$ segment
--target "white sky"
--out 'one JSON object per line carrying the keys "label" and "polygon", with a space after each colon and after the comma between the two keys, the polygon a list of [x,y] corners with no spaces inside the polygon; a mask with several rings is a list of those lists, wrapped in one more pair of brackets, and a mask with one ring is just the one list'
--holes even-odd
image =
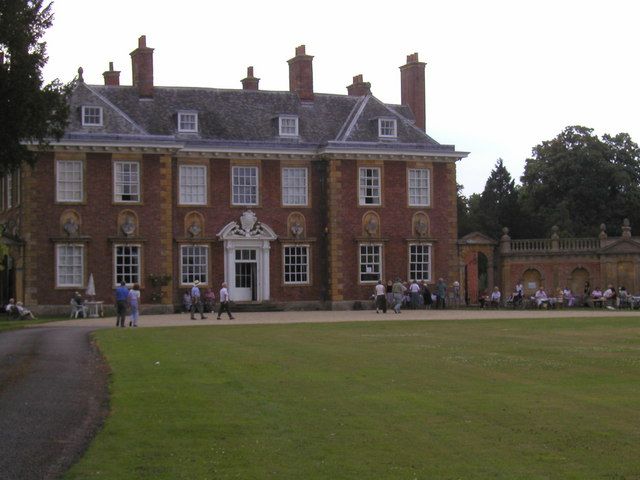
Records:
{"label": "white sky", "polygon": [[534,145],[557,136],[565,126],[578,124],[593,128],[597,134],[627,132],[640,143],[640,64],[638,60],[638,25],[640,1],[542,0],[531,2],[492,0],[299,1],[261,0],[228,1],[202,0],[163,1],[152,0],[54,0],[55,22],[44,38],[48,45],[49,62],[45,69],[45,80],[70,81],[82,65],[86,82],[101,85],[109,60],[121,72],[121,84],[131,84],[130,52],[136,48],[139,35],[147,35],[147,46],[154,48],[154,81],[156,85],[240,88],[248,66],[253,65],[263,90],[288,90],[288,60],[294,56],[295,47],[305,43],[307,53],[314,56],[314,91],[344,94],[354,75],[361,74],[372,84],[372,93],[386,103],[400,103],[400,66],[406,63],[406,56],[416,51],[426,64],[426,131],[440,143],[452,144],[471,155],[458,163],[458,179],[467,195],[481,191],[497,159],[501,157],[517,182]]}

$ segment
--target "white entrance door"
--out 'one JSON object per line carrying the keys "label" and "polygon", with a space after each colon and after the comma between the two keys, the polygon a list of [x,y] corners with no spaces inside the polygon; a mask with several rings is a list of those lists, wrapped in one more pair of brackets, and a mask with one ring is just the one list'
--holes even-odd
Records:
{"label": "white entrance door", "polygon": [[234,293],[234,300],[239,301],[256,301],[258,289],[257,260],[257,253],[256,249],[244,248],[235,249],[234,262],[234,283],[233,287]]}

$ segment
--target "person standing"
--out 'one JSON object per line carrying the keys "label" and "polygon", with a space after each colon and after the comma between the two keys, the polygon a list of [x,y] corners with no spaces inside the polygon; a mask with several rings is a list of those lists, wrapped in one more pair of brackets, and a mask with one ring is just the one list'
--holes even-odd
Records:
{"label": "person standing", "polygon": [[394,306],[393,308],[395,313],[397,314],[401,313],[401,308],[405,291],[406,289],[399,278],[397,278],[392,287],[392,289],[394,300]]}
{"label": "person standing", "polygon": [[380,313],[379,312],[381,308],[384,314],[387,312],[386,292],[386,288],[379,279],[375,287],[375,293],[376,313]]}
{"label": "person standing", "polygon": [[226,311],[229,317],[232,321],[234,318],[231,313],[229,308],[230,298],[226,282],[223,282],[221,286],[222,287],[219,293],[220,304],[218,314],[216,319],[220,321],[222,312]]}
{"label": "person standing", "polygon": [[409,287],[410,295],[410,300],[411,308],[415,310],[419,309],[420,295],[420,287],[417,282],[417,280],[413,279]]}
{"label": "person standing", "polygon": [[191,290],[191,299],[192,303],[191,308],[191,320],[196,320],[194,315],[197,310],[200,314],[202,319],[206,319],[203,313],[203,307],[200,289],[199,290],[200,281],[195,279],[193,286]]}
{"label": "person standing", "polygon": [[425,280],[422,280],[422,287],[421,292],[422,290],[423,301],[425,309],[430,309],[432,304],[432,295],[430,290]]}
{"label": "person standing", "polygon": [[128,303],[130,308],[131,316],[131,321],[129,322],[129,326],[137,327],[138,325],[139,310],[140,288],[139,284],[135,283],[129,292],[128,297]]}
{"label": "person standing", "polygon": [[447,286],[442,277],[438,281],[436,287],[436,291],[437,301],[436,308],[441,309],[445,309],[445,302]]}
{"label": "person standing", "polygon": [[116,310],[117,316],[116,327],[125,327],[125,321],[127,306],[127,301],[129,292],[124,281],[120,281],[120,286],[116,290],[115,294],[116,300]]}

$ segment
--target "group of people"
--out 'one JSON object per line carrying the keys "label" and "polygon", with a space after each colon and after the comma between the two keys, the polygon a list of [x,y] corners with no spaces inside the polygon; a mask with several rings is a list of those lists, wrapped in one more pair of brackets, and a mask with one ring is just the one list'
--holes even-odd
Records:
{"label": "group of people", "polygon": [[129,307],[131,319],[129,322],[129,327],[138,327],[140,294],[140,286],[136,282],[131,289],[127,288],[126,284],[123,280],[115,291],[116,307],[116,326],[125,327],[127,309]]}
{"label": "group of people", "polygon": [[[203,312],[215,312],[215,294],[211,288],[207,289],[203,295],[200,289],[201,281],[195,280],[192,287],[186,291],[183,297],[183,304],[185,311],[189,312],[191,320],[196,320],[195,313],[199,313],[201,319],[206,319]],[[222,313],[226,312],[230,320],[233,320],[234,318],[230,310],[230,296],[226,282],[222,282],[221,288],[219,293],[220,297],[220,303],[216,319],[220,321]]]}
{"label": "group of people", "polygon": [[[386,313],[388,308],[391,308],[396,314],[400,314],[403,307],[414,309],[428,309],[432,307],[444,309],[446,305],[447,285],[442,277],[439,279],[432,294],[425,280],[419,281],[414,279],[409,282],[403,282],[399,277],[394,281],[389,280],[385,286],[382,281],[378,281],[374,290],[374,296],[376,308],[376,313]],[[457,293],[459,299],[460,286],[458,281],[453,283],[454,295],[454,299]]]}
{"label": "group of people", "polygon": [[5,311],[10,317],[17,318],[21,320],[26,320],[31,319],[35,321],[36,317],[31,311],[24,307],[23,303],[20,301],[16,302],[14,298],[10,298],[8,303],[5,307]]}

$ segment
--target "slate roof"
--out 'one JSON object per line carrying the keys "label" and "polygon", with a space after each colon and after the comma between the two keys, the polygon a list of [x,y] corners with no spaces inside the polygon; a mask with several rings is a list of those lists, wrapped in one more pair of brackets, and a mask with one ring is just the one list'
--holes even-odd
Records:
{"label": "slate roof", "polygon": [[[329,146],[333,148],[363,148],[385,150],[415,150],[456,153],[453,145],[441,145],[416,127],[410,109],[400,105],[387,105],[370,95],[364,97],[316,93],[312,102],[302,102],[296,93],[285,91],[263,91],[177,87],[155,87],[153,99],[141,99],[133,86],[87,85],[80,82],[71,97],[72,110],[66,140],[89,140],[176,142],[187,148],[252,145],[264,148],[284,149],[289,148],[316,149]],[[279,137],[278,120],[279,115],[297,115],[299,119],[299,136],[295,138]],[[103,127],[86,127],[81,124],[81,109],[82,105],[103,107]],[[177,131],[177,115],[179,111],[193,111],[198,113],[198,133],[182,133]],[[380,117],[397,119],[398,139],[380,141],[377,121]]]}

